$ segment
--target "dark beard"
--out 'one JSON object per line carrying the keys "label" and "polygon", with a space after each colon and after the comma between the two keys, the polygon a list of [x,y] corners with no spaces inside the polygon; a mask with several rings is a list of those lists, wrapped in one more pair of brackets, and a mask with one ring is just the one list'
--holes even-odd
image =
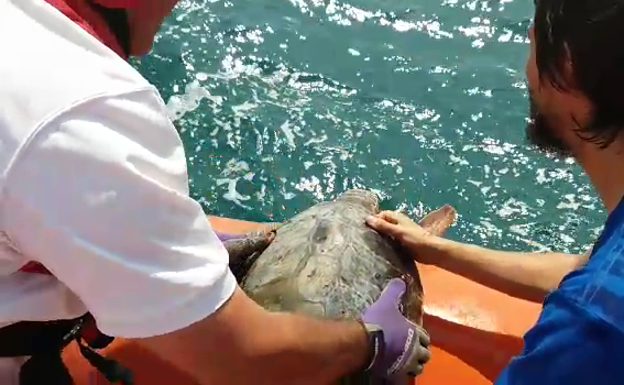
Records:
{"label": "dark beard", "polygon": [[530,119],[527,124],[526,131],[527,140],[541,151],[555,156],[561,158],[571,157],[571,153],[569,147],[559,138],[555,135],[555,130],[547,119],[539,110],[531,94],[529,94],[530,112]]}

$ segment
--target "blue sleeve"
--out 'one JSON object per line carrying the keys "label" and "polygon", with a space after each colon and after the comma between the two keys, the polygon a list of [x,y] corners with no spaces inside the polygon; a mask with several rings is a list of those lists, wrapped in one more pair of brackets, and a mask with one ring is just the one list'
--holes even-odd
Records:
{"label": "blue sleeve", "polygon": [[524,337],[525,347],[522,353],[511,360],[508,366],[495,381],[493,385],[541,385],[564,384],[568,385],[605,384],[621,383],[624,378],[624,356],[622,332],[613,326],[584,309],[571,299],[556,291],[547,300],[536,324]]}

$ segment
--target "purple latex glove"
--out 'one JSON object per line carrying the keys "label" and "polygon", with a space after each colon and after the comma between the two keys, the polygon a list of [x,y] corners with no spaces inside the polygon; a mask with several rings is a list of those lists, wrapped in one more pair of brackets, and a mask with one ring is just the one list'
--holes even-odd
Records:
{"label": "purple latex glove", "polygon": [[216,234],[220,241],[223,242],[230,240],[242,238],[247,236],[247,234],[231,234],[215,231]]}
{"label": "purple latex glove", "polygon": [[428,349],[430,341],[428,333],[422,328],[405,318],[399,309],[402,297],[406,289],[406,284],[401,278],[395,278],[390,281],[384,289],[377,301],[364,310],[361,318],[367,329],[374,339],[375,351],[368,368],[375,376],[387,379],[393,379],[403,375],[416,376],[422,372],[424,364],[430,360],[430,353]]}

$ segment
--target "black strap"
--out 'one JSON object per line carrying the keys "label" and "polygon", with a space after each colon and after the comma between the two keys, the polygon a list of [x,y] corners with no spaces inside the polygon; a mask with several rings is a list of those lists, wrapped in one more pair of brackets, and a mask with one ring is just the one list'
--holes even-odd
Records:
{"label": "black strap", "polygon": [[[114,361],[101,356],[93,349],[100,349],[111,343],[113,338],[105,335],[95,328],[95,324],[92,315],[88,313],[80,317],[70,320],[48,321],[42,322],[24,321],[0,328],[0,357],[9,357],[30,356],[20,369],[20,385],[38,385],[42,384],[69,385],[74,384],[70,374],[61,357],[62,351],[71,341],[76,341],[83,356],[88,362],[105,376],[109,382],[127,385],[133,385],[132,372],[120,366]],[[88,330],[89,339],[85,339]]]}
{"label": "black strap", "polygon": [[24,321],[9,325],[0,329],[0,357],[12,357],[36,355],[55,350],[61,350],[71,342],[76,336],[75,328],[79,327],[82,317],[70,320],[51,321],[43,322]]}

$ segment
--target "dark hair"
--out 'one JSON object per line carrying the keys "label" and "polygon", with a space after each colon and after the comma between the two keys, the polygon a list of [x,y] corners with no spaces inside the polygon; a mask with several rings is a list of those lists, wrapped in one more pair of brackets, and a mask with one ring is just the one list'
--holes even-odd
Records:
{"label": "dark hair", "polygon": [[[593,110],[589,122],[582,127],[577,121],[579,136],[606,149],[624,129],[624,0],[535,0],[536,7],[534,19],[534,36],[536,52],[536,62],[541,80],[548,80],[557,90],[566,91],[573,89],[582,93],[593,103]],[[568,60],[571,64],[573,79],[567,79],[563,71]]]}

